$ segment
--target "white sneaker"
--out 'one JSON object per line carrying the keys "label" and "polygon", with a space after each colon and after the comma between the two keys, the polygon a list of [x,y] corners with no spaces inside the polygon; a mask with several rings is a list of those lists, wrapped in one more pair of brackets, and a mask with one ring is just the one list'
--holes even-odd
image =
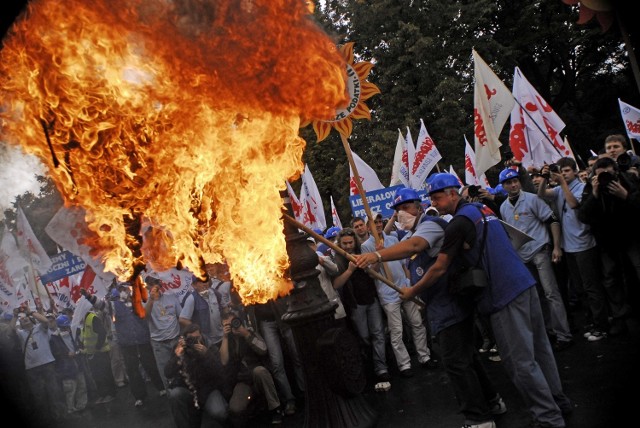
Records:
{"label": "white sneaker", "polygon": [[134,404],[135,407],[139,407],[143,406],[143,401],[141,400],[136,400]]}
{"label": "white sneaker", "polygon": [[496,428],[495,422],[493,421],[486,421],[488,422],[484,422],[477,424],[466,424],[461,427],[463,428]]}
{"label": "white sneaker", "polygon": [[159,395],[161,396],[165,396],[167,395],[167,391],[168,390],[164,389],[160,391],[159,390]]}

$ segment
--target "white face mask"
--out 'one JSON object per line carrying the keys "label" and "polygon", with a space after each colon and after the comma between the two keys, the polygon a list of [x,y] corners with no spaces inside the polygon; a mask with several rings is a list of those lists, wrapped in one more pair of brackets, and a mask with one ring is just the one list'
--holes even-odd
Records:
{"label": "white face mask", "polygon": [[411,230],[415,222],[416,218],[416,216],[412,215],[407,212],[403,210],[402,210],[398,212],[398,223],[400,223],[401,228],[406,231]]}

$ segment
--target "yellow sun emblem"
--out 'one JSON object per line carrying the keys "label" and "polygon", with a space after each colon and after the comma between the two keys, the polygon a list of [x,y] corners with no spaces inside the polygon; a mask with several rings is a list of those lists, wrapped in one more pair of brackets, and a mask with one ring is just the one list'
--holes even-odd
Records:
{"label": "yellow sun emblem", "polygon": [[313,121],[313,128],[317,136],[317,141],[319,142],[325,139],[329,134],[332,128],[334,128],[347,139],[352,132],[353,126],[352,119],[364,119],[371,120],[370,108],[363,102],[380,92],[379,88],[374,84],[366,81],[367,78],[373,66],[371,62],[362,61],[354,64],[353,46],[354,42],[349,42],[339,48],[339,51],[342,55],[347,63],[347,88],[349,96],[349,101],[348,105],[336,111],[335,117],[331,120],[322,121],[320,120]]}

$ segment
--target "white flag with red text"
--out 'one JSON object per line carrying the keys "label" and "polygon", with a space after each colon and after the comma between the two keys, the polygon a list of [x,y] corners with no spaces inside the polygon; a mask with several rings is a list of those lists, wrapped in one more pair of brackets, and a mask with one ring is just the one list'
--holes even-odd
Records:
{"label": "white flag with red text", "polygon": [[18,247],[23,255],[30,263],[34,270],[38,272],[41,275],[47,272],[53,263],[41,243],[35,235],[22,209],[18,207],[17,212],[16,229],[17,241]]}
{"label": "white flag with red text", "polygon": [[300,202],[293,189],[288,181],[286,181],[287,190],[294,215],[294,217],[297,221],[302,222],[302,206]]}
{"label": "white flag with red text", "polygon": [[338,227],[342,230],[343,227],[333,200],[332,196],[330,196],[331,210],[333,226]]}
{"label": "white flag with red text", "polygon": [[640,141],[640,110],[618,99],[621,113],[622,119],[624,123],[627,134],[630,139],[635,139]]}
{"label": "white flag with red text", "polygon": [[[359,157],[355,152],[351,151],[354,163],[361,181],[362,187],[365,192],[384,188],[377,175],[374,170]],[[350,191],[351,195],[359,195],[358,188],[354,179],[354,173],[350,165]]]}
{"label": "white flag with red text", "polygon": [[510,91],[479,55],[476,51],[472,49],[474,64],[474,150],[476,158],[476,173],[480,176],[501,160],[499,135],[513,108],[515,102]]}
{"label": "white flag with red text", "polygon": [[476,169],[475,158],[475,154],[472,148],[465,135],[464,137],[465,143],[465,180],[466,184],[471,185],[478,185],[484,188],[489,187],[489,183],[484,173],[479,177],[477,176]]}
{"label": "white flag with red text", "polygon": [[410,187],[417,189],[421,189],[425,181],[437,163],[442,157],[440,153],[436,147],[434,142],[430,136],[422,119],[420,119],[421,125],[415,150],[414,159],[412,165]]}
{"label": "white flag with red text", "polygon": [[523,75],[517,66],[514,73],[513,88],[513,95],[518,103],[511,112],[510,146],[515,158],[526,168],[532,166],[538,168],[545,164],[550,164],[565,156],[572,156],[571,150],[566,146],[560,133],[566,125]]}
{"label": "white flag with red text", "polygon": [[408,154],[407,143],[399,128],[398,131],[398,138],[394,155],[394,159],[392,169],[392,173],[389,187],[402,184],[406,187],[410,186],[410,181],[409,158]]}
{"label": "white flag with red text", "polygon": [[310,228],[314,229],[317,228],[323,230],[326,228],[326,222],[323,204],[318,188],[309,168],[306,164],[304,170],[302,177],[302,181],[300,195],[300,203],[302,206],[302,223]]}

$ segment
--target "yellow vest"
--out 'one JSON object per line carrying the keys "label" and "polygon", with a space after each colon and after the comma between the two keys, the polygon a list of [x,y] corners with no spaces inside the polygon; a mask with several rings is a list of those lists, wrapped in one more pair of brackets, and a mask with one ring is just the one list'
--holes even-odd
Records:
{"label": "yellow vest", "polygon": [[102,323],[102,320],[99,316],[92,312],[89,312],[85,318],[83,331],[82,336],[84,347],[84,352],[87,354],[94,354],[98,352],[108,352],[110,349],[110,344],[106,338],[104,345],[100,349],[96,349],[98,339],[98,335],[93,329],[93,324],[94,318],[98,317]]}

